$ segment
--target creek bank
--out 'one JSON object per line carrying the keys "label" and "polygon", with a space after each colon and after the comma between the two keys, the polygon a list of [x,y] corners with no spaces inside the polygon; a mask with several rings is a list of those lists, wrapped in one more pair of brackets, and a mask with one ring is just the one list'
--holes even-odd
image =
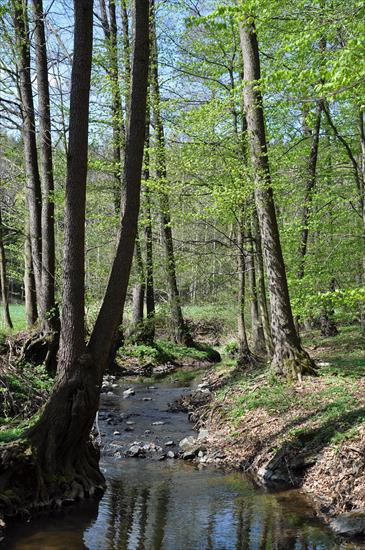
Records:
{"label": "creek bank", "polygon": [[[288,412],[277,414],[270,413],[259,407],[237,417],[232,405],[241,389],[232,378],[232,374],[219,374],[213,368],[192,393],[183,396],[170,407],[174,411],[186,411],[199,435],[189,441],[190,447],[186,449],[189,459],[201,464],[212,464],[227,469],[241,470],[254,478],[259,485],[272,489],[297,488],[310,497],[317,515],[330,525],[335,533],[348,537],[365,537],[365,427],[360,424],[358,430],[339,442],[328,436],[341,425],[342,418],[329,419],[325,426],[319,425],[315,408],[309,414],[299,408],[303,393],[315,395],[314,386],[323,384],[322,393],[327,395],[328,389],[324,381],[307,379],[304,383],[295,385],[291,390],[296,395],[297,405]],[[250,391],[255,392],[260,385],[266,384],[266,378],[264,374],[256,377]],[[312,418],[313,424],[305,426],[308,416]],[[347,413],[346,419],[351,421],[352,415]],[[365,410],[359,402],[360,413]]]}

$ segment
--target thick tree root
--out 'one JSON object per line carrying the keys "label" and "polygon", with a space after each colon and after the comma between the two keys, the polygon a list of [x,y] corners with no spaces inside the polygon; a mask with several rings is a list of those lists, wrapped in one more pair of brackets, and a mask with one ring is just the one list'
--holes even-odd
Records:
{"label": "thick tree root", "polygon": [[236,370],[241,371],[243,372],[248,370],[257,366],[260,362],[259,358],[249,350],[245,351],[240,351],[236,366]]}
{"label": "thick tree root", "polygon": [[272,361],[271,366],[273,370],[276,374],[282,375],[289,379],[301,381],[302,377],[307,375],[312,376],[317,376],[318,374],[316,365],[307,352],[303,348],[290,347],[286,347],[275,351]]}
{"label": "thick tree root", "polygon": [[44,364],[48,373],[53,375],[56,373],[57,365],[57,357],[59,345],[59,334],[54,332],[45,333],[41,332],[42,333],[34,333],[24,342],[19,359],[23,359],[26,361],[37,365]]}
{"label": "thick tree root", "polygon": [[43,473],[37,459],[37,451],[33,448],[28,440],[24,439],[0,446],[0,540],[5,527],[5,518],[26,517],[43,510],[58,508],[64,504],[69,504],[78,500],[95,495],[99,495],[105,490],[105,480],[98,467],[98,452],[90,441],[85,448],[85,452],[80,452],[74,462],[73,468],[61,471],[57,468],[52,472]]}

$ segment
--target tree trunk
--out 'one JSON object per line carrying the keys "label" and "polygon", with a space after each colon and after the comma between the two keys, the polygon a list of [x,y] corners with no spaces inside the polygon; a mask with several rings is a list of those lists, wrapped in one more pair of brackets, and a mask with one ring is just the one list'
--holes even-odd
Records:
{"label": "tree trunk", "polygon": [[273,354],[273,346],[269,314],[267,301],[263,258],[262,249],[261,237],[256,207],[254,207],[252,214],[252,223],[253,235],[255,246],[255,265],[257,276],[257,291],[258,301],[264,335],[267,357],[271,358]]}
{"label": "tree trunk", "polygon": [[[175,255],[172,234],[170,208],[168,194],[166,190],[162,190],[159,194],[161,227],[164,248],[165,250],[167,278],[169,293],[169,299],[171,314],[173,337],[176,343],[182,344],[188,346],[193,346],[193,341],[186,325],[183,317],[179,292],[177,283]],[[167,179],[166,166],[165,140],[163,123],[161,118],[158,67],[158,55],[155,24],[155,17],[154,0],[151,0],[152,53],[151,70],[151,78],[152,100],[154,120],[154,124],[156,135],[156,172],[157,180],[164,185]]]}
{"label": "tree trunk", "polygon": [[144,180],[145,184],[144,188],[145,208],[145,231],[146,253],[146,314],[147,318],[145,330],[147,339],[150,343],[154,341],[155,337],[155,309],[154,286],[153,250],[153,233],[151,207],[151,193],[149,188],[150,170],[150,155],[149,151],[150,143],[150,110],[148,106],[146,120],[146,133],[144,151]]}
{"label": "tree trunk", "polygon": [[245,302],[246,286],[245,275],[246,267],[245,256],[243,248],[244,242],[244,234],[242,224],[240,222],[237,232],[237,242],[239,250],[237,259],[238,263],[238,305],[239,309],[238,314],[238,332],[239,350],[238,367],[243,368],[249,366],[255,362],[254,358],[250,350],[247,338],[245,315]]}
{"label": "tree trunk", "polygon": [[39,125],[40,157],[42,193],[42,203],[41,210],[42,252],[41,293],[39,298],[42,329],[47,333],[59,333],[59,317],[55,302],[55,241],[54,218],[54,188],[51,129],[50,104],[48,69],[46,42],[44,26],[43,0],[33,0],[33,14],[35,26],[35,36],[38,94]]}
{"label": "tree trunk", "polygon": [[100,384],[102,374],[105,367],[113,340],[123,311],[135,245],[140,203],[141,176],[145,133],[149,46],[149,5],[148,0],[134,0],[134,6],[135,32],[130,102],[129,113],[129,122],[127,126],[126,145],[124,169],[125,211],[122,217],[117,248],[110,275],[104,299],[91,336],[88,348],[98,366]]}
{"label": "tree trunk", "polygon": [[250,305],[251,315],[252,348],[255,354],[261,356],[266,354],[266,346],[263,326],[259,309],[256,275],[254,256],[254,250],[251,229],[248,233],[248,249],[246,257],[246,269],[249,288]]}
{"label": "tree trunk", "polygon": [[[361,177],[362,195],[362,199],[360,202],[362,209],[363,237],[362,274],[362,282],[365,286],[365,134],[364,113],[360,110],[359,117],[360,140],[361,148]],[[363,335],[365,336],[365,309],[362,304],[360,307],[360,319],[362,330]]]}
{"label": "tree trunk", "polygon": [[17,55],[17,62],[19,74],[19,85],[23,122],[23,140],[27,191],[26,195],[29,213],[29,223],[31,250],[37,297],[37,303],[40,299],[42,283],[42,267],[41,210],[42,198],[37,153],[35,119],[31,77],[31,69],[29,30],[27,8],[27,3],[13,0],[12,3]]}
{"label": "tree trunk", "polygon": [[143,341],[143,331],[144,309],[145,285],[145,277],[143,261],[140,242],[139,240],[138,229],[137,231],[135,253],[134,257],[136,262],[138,275],[138,281],[133,288],[132,295],[132,330],[133,340],[136,342]]}
{"label": "tree trunk", "polygon": [[9,330],[13,329],[13,325],[11,320],[9,308],[8,293],[8,285],[6,269],[6,261],[5,250],[3,240],[3,236],[2,213],[0,207],[0,276],[1,290],[3,306],[4,320],[5,325]]}
{"label": "tree trunk", "polygon": [[[318,99],[316,107],[316,115],[315,124],[312,133],[312,140],[308,164],[308,176],[306,186],[301,219],[301,235],[299,251],[300,263],[298,273],[298,279],[303,279],[305,271],[305,259],[307,251],[309,228],[308,226],[313,193],[316,181],[316,171],[318,155],[320,131],[321,125],[321,118],[323,107],[323,102]],[[305,129],[305,134],[310,135],[310,130]]]}
{"label": "tree trunk", "polygon": [[63,279],[61,341],[59,362],[55,387],[39,421],[27,434],[35,451],[40,478],[34,496],[36,501],[42,501],[61,489],[57,476],[62,476],[69,481],[78,495],[92,494],[96,487],[103,487],[103,477],[98,468],[98,454],[88,439],[98,405],[100,386],[95,363],[86,350],[84,316],[84,278],[86,181],[87,173],[89,100],[92,52],[93,0],[74,0],[75,15],[74,52],[71,81],[69,136],[65,206],[64,264]]}
{"label": "tree trunk", "polygon": [[24,280],[25,302],[25,315],[27,328],[30,329],[35,324],[38,317],[36,293],[34,273],[33,268],[31,248],[29,232],[29,222],[26,223],[26,232],[24,244]]}
{"label": "tree trunk", "polygon": [[240,24],[240,35],[244,68],[244,97],[251,157],[255,179],[255,198],[258,215],[268,277],[272,320],[271,325],[274,347],[274,354],[272,360],[272,365],[275,371],[295,379],[306,373],[314,373],[314,363],[309,356],[301,347],[299,339],[295,329],[289,296],[286,274],[279,235],[270,175],[261,91],[259,87],[260,77],[260,61],[256,30],[253,22],[245,22]]}
{"label": "tree trunk", "polygon": [[119,213],[122,199],[122,186],[123,182],[122,175],[122,153],[125,143],[125,133],[123,117],[122,102],[120,90],[120,83],[118,63],[118,51],[117,30],[116,9],[115,0],[109,0],[109,20],[105,0],[100,0],[101,14],[102,23],[109,57],[109,75],[111,87],[112,103],[112,123],[113,137],[112,141],[113,145],[113,172],[114,180],[113,191],[115,211]]}

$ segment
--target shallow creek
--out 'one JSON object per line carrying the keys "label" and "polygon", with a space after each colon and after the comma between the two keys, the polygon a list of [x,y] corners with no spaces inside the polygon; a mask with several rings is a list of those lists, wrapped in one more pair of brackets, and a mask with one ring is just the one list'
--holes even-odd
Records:
{"label": "shallow creek", "polygon": [[[107,490],[100,501],[90,500],[72,505],[52,514],[39,517],[29,523],[19,522],[10,525],[3,547],[9,550],[269,550],[335,550],[362,548],[355,544],[345,544],[337,541],[330,531],[314,517],[313,511],[304,497],[294,491],[273,493],[258,488],[246,477],[239,473],[223,472],[210,466],[194,465],[187,461],[161,457],[169,452],[177,452],[179,440],[193,433],[185,413],[169,413],[168,404],[190,389],[160,382],[153,387],[140,384],[133,385],[135,394],[125,398],[122,393],[130,386],[120,384],[110,393],[102,396],[99,424],[103,449],[101,466],[107,481]],[[125,453],[135,444],[149,449],[145,458],[126,458]]]}

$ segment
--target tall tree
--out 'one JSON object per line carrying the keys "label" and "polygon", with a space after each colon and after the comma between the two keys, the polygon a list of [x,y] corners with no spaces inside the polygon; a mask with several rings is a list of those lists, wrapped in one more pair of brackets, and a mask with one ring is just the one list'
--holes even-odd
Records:
{"label": "tall tree", "polygon": [[102,24],[106,42],[108,58],[108,70],[110,81],[112,100],[112,104],[111,109],[112,113],[113,145],[113,168],[114,184],[113,189],[115,211],[120,212],[123,180],[122,175],[122,154],[124,150],[125,140],[124,118],[123,114],[118,61],[119,52],[118,45],[117,29],[116,6],[115,0],[108,0],[108,11],[105,0],[100,0],[101,16]]}
{"label": "tall tree", "polygon": [[26,174],[27,201],[29,213],[29,221],[30,241],[33,267],[37,297],[37,302],[41,294],[42,280],[42,233],[41,224],[42,214],[41,210],[42,202],[41,186],[38,163],[34,106],[31,73],[30,43],[29,32],[28,9],[27,2],[23,0],[12,0],[12,10],[15,33],[17,60],[17,65],[19,76],[19,91],[23,122],[23,135],[25,170]]}
{"label": "tall tree", "polygon": [[255,180],[255,197],[261,233],[268,279],[271,309],[271,326],[274,348],[272,365],[276,371],[294,379],[299,378],[306,373],[314,373],[314,363],[301,346],[299,338],[295,329],[288,289],[285,266],[281,247],[270,174],[262,98],[260,87],[261,71],[257,34],[252,16],[246,15],[246,20],[240,23],[240,35],[244,69],[244,99],[247,121],[248,137],[250,145],[250,151]]}
{"label": "tall tree", "polygon": [[[193,342],[183,317],[179,291],[177,281],[175,253],[173,240],[169,199],[168,192],[164,188],[159,193],[159,200],[162,236],[165,252],[167,279],[169,291],[169,299],[173,329],[173,338],[178,343],[190,346]],[[159,182],[164,186],[167,180],[166,157],[164,127],[161,114],[158,62],[158,55],[156,31],[155,8],[154,0],[151,0],[151,32],[152,38],[151,85],[153,118],[156,135],[156,175]]]}
{"label": "tall tree", "polygon": [[35,28],[34,33],[35,38],[38,96],[39,126],[39,144],[42,194],[41,215],[41,243],[42,247],[41,282],[41,292],[39,298],[42,328],[46,333],[59,333],[59,320],[55,302],[55,240],[54,217],[54,185],[52,151],[51,121],[48,64],[44,19],[45,15],[42,0],[33,0],[33,16]]}
{"label": "tall tree", "polygon": [[39,420],[26,434],[34,453],[32,463],[35,467],[35,475],[27,478],[20,488],[14,480],[24,466],[22,459],[7,475],[7,482],[24,494],[31,488],[32,500],[49,502],[60,497],[65,489],[64,482],[58,483],[58,479],[68,479],[76,495],[92,494],[95,489],[104,486],[103,477],[98,466],[98,454],[89,439],[90,432],[98,406],[103,373],[125,299],[135,243],[139,206],[145,123],[149,43],[149,0],[134,0],[134,35],[132,84],[124,172],[124,180],[126,193],[125,210],[121,223],[118,244],[104,299],[88,345],[85,341],[84,306],[85,211],[88,141],[88,124],[92,45],[93,0],[74,0],[75,17],[74,48],[71,82],[70,113],[65,212],[65,231],[61,339],[59,365],[54,389]]}

